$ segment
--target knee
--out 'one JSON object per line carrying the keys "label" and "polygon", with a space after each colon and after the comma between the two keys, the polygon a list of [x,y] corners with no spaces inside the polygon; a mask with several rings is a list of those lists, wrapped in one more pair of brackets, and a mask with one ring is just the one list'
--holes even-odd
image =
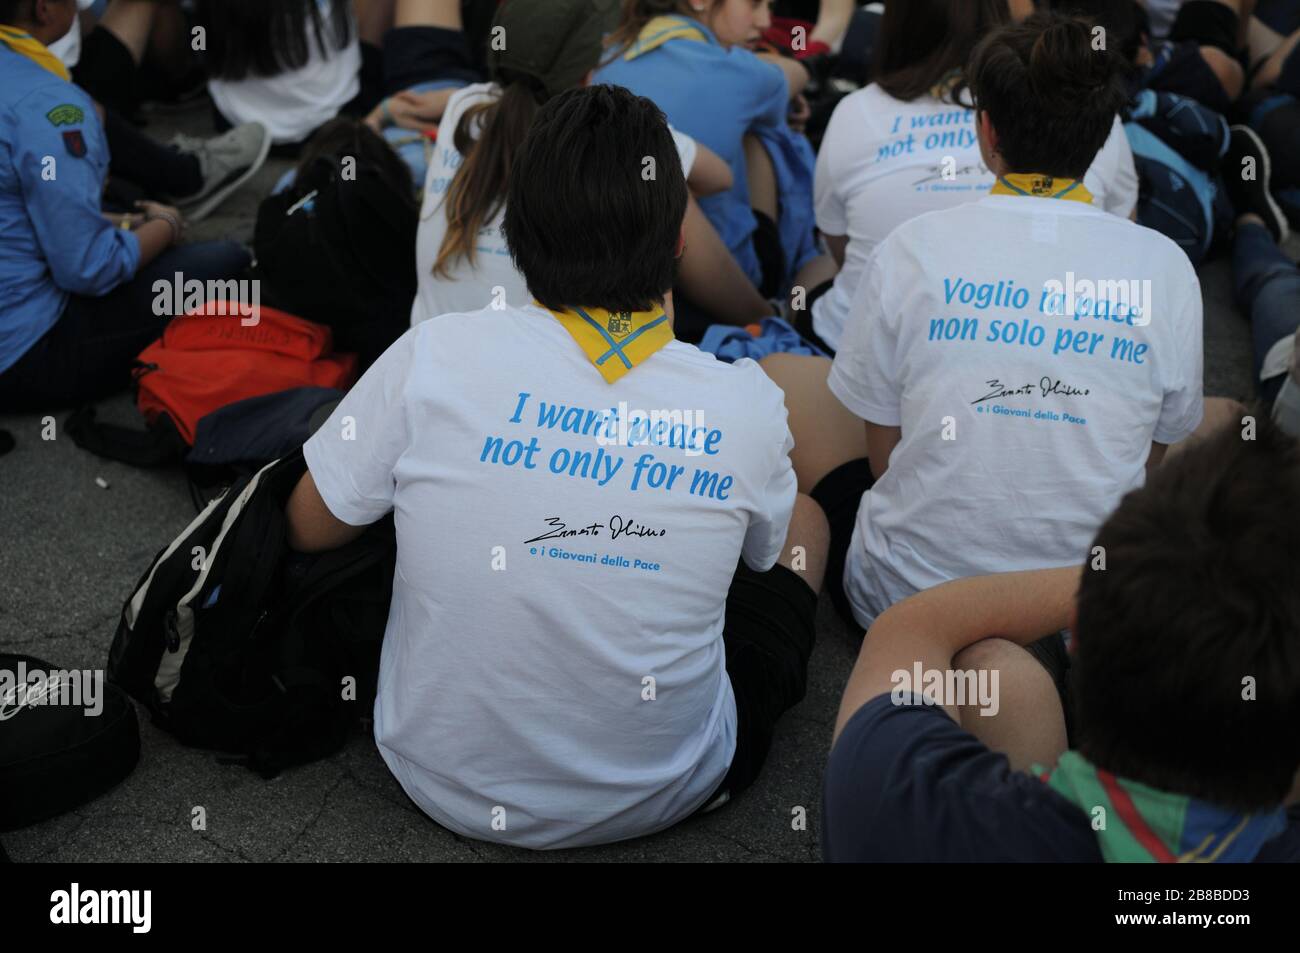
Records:
{"label": "knee", "polygon": [[1235,101],[1243,93],[1245,74],[1240,63],[1223,51],[1215,47],[1203,46],[1200,50],[1200,55],[1212,71],[1231,100]]}
{"label": "knee", "polygon": [[968,671],[986,671],[999,670],[1018,657],[1026,651],[1018,645],[1008,640],[997,638],[988,638],[970,645],[958,653],[953,660],[953,669]]}

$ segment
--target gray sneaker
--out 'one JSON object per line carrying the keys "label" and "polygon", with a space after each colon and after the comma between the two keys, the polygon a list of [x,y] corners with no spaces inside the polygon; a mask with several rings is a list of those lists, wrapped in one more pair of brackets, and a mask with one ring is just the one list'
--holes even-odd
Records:
{"label": "gray sneaker", "polygon": [[241,125],[218,137],[207,139],[178,134],[170,144],[181,151],[193,154],[199,159],[203,185],[199,192],[178,200],[176,205],[189,222],[196,222],[206,217],[219,206],[235,191],[252,178],[265,162],[272,146],[272,136],[261,123],[254,122]]}

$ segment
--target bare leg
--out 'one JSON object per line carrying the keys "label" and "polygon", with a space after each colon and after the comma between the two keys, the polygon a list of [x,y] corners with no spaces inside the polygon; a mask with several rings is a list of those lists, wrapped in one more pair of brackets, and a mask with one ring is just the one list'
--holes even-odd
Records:
{"label": "bare leg", "polygon": [[786,540],[778,563],[798,574],[815,592],[820,593],[823,584],[830,541],[830,532],[827,520],[819,505],[809,497],[801,493],[797,496]]}
{"label": "bare leg", "polygon": [[1245,74],[1240,62],[1216,47],[1202,46],[1200,50],[1201,56],[1218,80],[1231,101],[1236,101],[1245,89]]}
{"label": "bare leg", "polygon": [[1256,88],[1263,88],[1271,85],[1276,82],[1280,75],[1284,64],[1287,59],[1296,49],[1300,41],[1300,30],[1292,34],[1273,52],[1264,65],[1256,75],[1254,84]]}
{"label": "bare leg", "polygon": [[1056,686],[1045,668],[1022,647],[1004,639],[986,639],[963,650],[953,660],[953,670],[987,672],[987,687],[994,688],[993,673],[997,673],[996,689],[989,710],[995,714],[983,715],[979,702],[960,707],[960,724],[992,750],[1006,754],[1014,770],[1027,771],[1036,763],[1051,768],[1067,748],[1065,720]]}
{"label": "bare leg", "polygon": [[829,255],[819,255],[803,266],[795,277],[790,294],[791,310],[800,311],[807,310],[807,297],[815,289],[826,282],[834,279],[840,269],[834,258]]}
{"label": "bare leg", "polygon": [[759,321],[774,314],[773,306],[766,301],[741,269],[695,200],[691,196],[683,228],[686,242],[679,273],[678,283],[689,300],[712,317],[722,322],[742,326]]}
{"label": "bare leg", "polygon": [[99,26],[109,31],[126,46],[137,66],[141,63],[150,39],[158,4],[151,0],[112,0],[99,22]]}
{"label": "bare leg", "polygon": [[1285,37],[1273,30],[1254,16],[1250,21],[1248,34],[1249,56],[1249,62],[1253,65],[1270,56],[1285,41]]}
{"label": "bare leg", "polygon": [[413,26],[432,26],[461,31],[463,27],[459,0],[396,0],[396,9],[394,19],[394,27]]}
{"label": "bare leg", "polygon": [[774,221],[779,220],[778,190],[775,172],[771,159],[761,141],[755,136],[749,135],[744,137],[744,146],[751,206],[767,215]]}
{"label": "bare leg", "polygon": [[384,35],[394,25],[394,9],[396,0],[353,0],[359,39],[364,42],[376,47],[381,46]]}
{"label": "bare leg", "polygon": [[181,78],[187,74],[196,62],[186,19],[178,6],[164,4],[157,7],[147,46],[146,54],[150,61],[173,79]]}
{"label": "bare leg", "polygon": [[826,43],[833,48],[844,39],[855,11],[854,0],[821,0],[818,19],[809,39]]}
{"label": "bare leg", "polygon": [[784,391],[789,423],[796,444],[791,455],[801,492],[808,493],[828,474],[840,466],[867,456],[865,424],[841,404],[826,385],[832,362],[824,358],[785,354],[773,354],[759,362],[766,373]]}

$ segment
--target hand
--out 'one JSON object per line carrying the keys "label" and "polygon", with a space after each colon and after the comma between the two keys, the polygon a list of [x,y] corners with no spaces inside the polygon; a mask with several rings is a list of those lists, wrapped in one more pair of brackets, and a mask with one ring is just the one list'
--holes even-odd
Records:
{"label": "hand", "polygon": [[105,219],[109,221],[115,227],[133,230],[143,223],[145,219],[143,214],[127,214],[107,213],[103,213]]}
{"label": "hand", "polygon": [[403,91],[387,99],[367,117],[366,122],[377,132],[387,124],[422,132],[434,130],[445,112],[448,101],[454,90],[446,89],[426,92]]}
{"label": "hand", "polygon": [[797,133],[803,133],[811,116],[812,110],[806,98],[801,94],[792,99],[788,120],[790,128]]}
{"label": "hand", "polygon": [[157,220],[165,221],[172,226],[172,245],[179,244],[186,225],[184,218],[181,212],[174,207],[151,201],[138,201],[135,206],[143,212],[145,222]]}

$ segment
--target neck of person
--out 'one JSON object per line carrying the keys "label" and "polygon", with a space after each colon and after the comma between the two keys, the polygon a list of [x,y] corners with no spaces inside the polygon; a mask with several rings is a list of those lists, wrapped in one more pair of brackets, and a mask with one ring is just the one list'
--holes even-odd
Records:
{"label": "neck of person", "polygon": [[999,157],[995,157],[989,164],[990,170],[998,180],[1008,177],[1019,175],[1040,175],[1056,180],[1069,182],[1074,181],[1081,181],[1083,177],[1052,172],[1044,169],[1012,169]]}
{"label": "neck of person", "polygon": [[55,35],[56,31],[48,27],[43,27],[38,24],[19,21],[7,25],[27,33],[47,48],[63,37],[62,33]]}

